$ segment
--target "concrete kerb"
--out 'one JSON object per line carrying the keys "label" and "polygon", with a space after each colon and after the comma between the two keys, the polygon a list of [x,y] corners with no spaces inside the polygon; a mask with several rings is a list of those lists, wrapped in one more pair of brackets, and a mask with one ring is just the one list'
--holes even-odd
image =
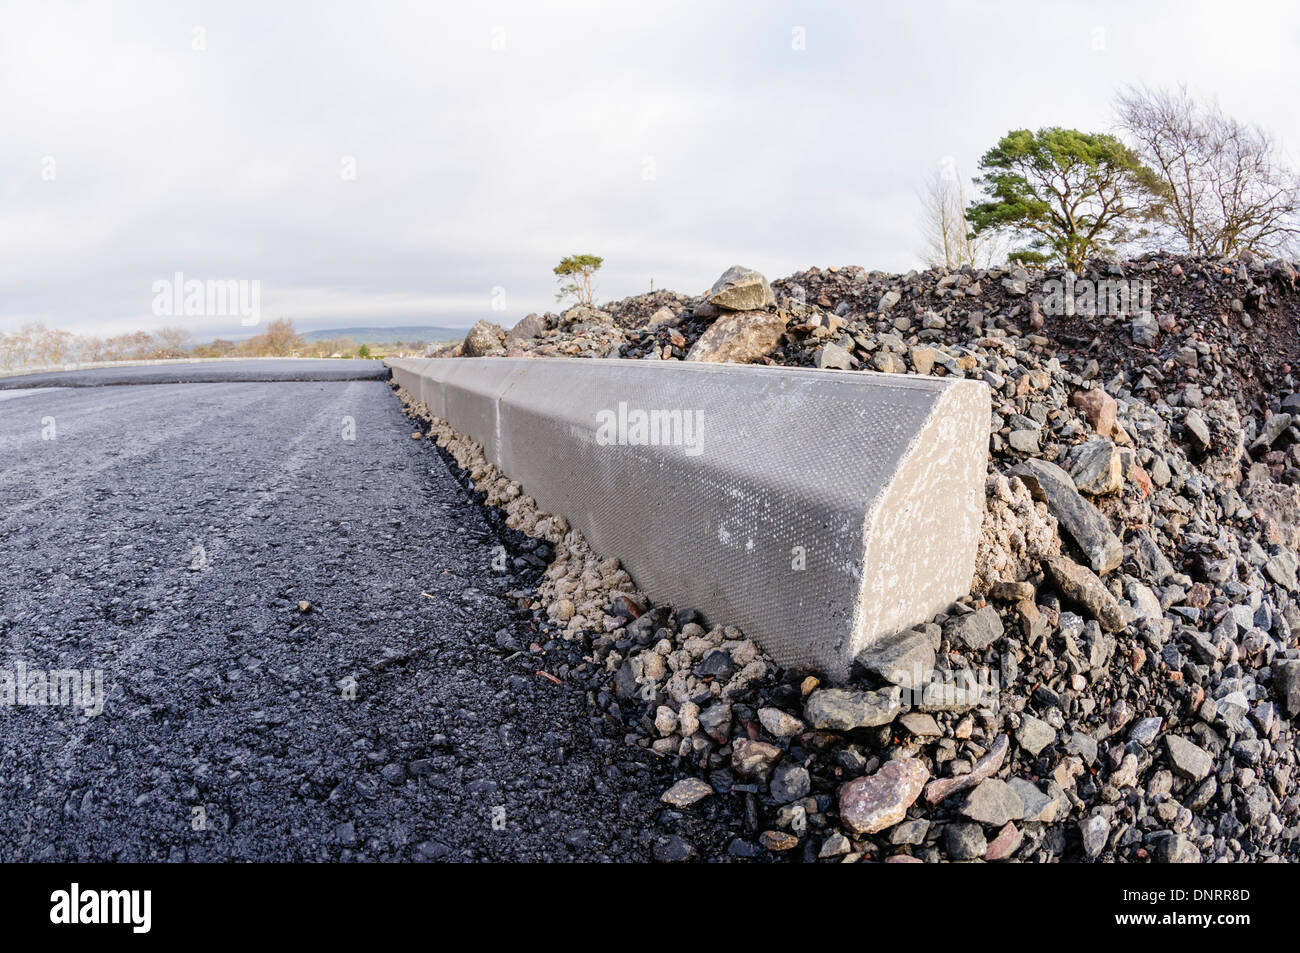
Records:
{"label": "concrete kerb", "polygon": [[847,676],[853,657],[868,645],[941,612],[969,590],[982,525],[990,414],[990,394],[983,382],[868,373],[653,361],[482,358],[389,360],[395,381],[455,429],[483,446],[486,457],[550,512],[564,516],[600,554],[619,558],[642,590],[658,601],[696,608],[713,620],[739,626],[783,666],[815,669],[836,680]]}

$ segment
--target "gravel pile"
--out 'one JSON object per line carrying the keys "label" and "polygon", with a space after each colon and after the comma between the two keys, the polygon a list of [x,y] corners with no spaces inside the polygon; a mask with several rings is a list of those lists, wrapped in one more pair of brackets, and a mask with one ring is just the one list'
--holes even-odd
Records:
{"label": "gravel pile", "polygon": [[986,520],[971,594],[950,612],[861,655],[847,686],[822,685],[814,673],[782,671],[738,630],[686,608],[650,604],[610,554],[595,554],[561,518],[539,512],[524,490],[483,462],[480,449],[434,420],[433,433],[512,528],[546,543],[554,554],[532,606],[543,629],[582,647],[592,706],[626,738],[670,763],[678,780],[664,791],[665,825],[713,803],[715,822],[731,827],[730,855],[809,860],[1274,861],[1300,858],[1300,793],[1296,778],[1295,719],[1300,712],[1297,581],[1300,528],[1300,397],[1292,369],[1300,310],[1293,265],[1247,258],[1226,261],[1153,256],[1129,262],[1094,262],[1078,282],[1150,281],[1146,310],[1093,315],[1064,314],[1053,294],[1062,274],[1022,269],[884,275],[855,268],[811,270],[771,283],[744,269],[731,269],[706,296],[626,302],[534,320],[536,331],[485,353],[720,359],[971,378],[986,381],[994,396]]}

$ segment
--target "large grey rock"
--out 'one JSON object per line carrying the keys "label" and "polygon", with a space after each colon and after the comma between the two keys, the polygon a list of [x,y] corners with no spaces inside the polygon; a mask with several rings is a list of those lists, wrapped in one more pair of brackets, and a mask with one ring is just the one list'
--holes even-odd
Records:
{"label": "large grey rock", "polygon": [[1282,413],[1269,416],[1260,429],[1259,435],[1250,447],[1251,456],[1258,458],[1262,456],[1269,450],[1282,434],[1290,428],[1293,422],[1292,416],[1288,413]]}
{"label": "large grey rock", "polygon": [[480,320],[471,327],[464,340],[461,353],[465,357],[481,357],[500,347],[505,337],[505,332],[497,325],[486,321]]}
{"label": "large grey rock", "polygon": [[1211,435],[1208,427],[1203,417],[1199,411],[1193,409],[1188,412],[1183,423],[1185,432],[1192,447],[1197,453],[1203,453],[1209,450],[1211,446]]}
{"label": "large grey rock", "polygon": [[869,646],[855,660],[868,671],[892,683],[909,689],[920,688],[928,682],[935,663],[935,651],[928,633],[908,630]]}
{"label": "large grey rock", "polygon": [[907,367],[901,356],[890,351],[881,349],[872,356],[870,363],[871,368],[884,373],[899,374],[906,373]]}
{"label": "large grey rock", "polygon": [[1098,751],[1097,741],[1090,736],[1081,732],[1071,732],[1065,744],[1066,753],[1079,756],[1087,766],[1091,766],[1096,763]]}
{"label": "large grey rock", "polygon": [[614,681],[616,694],[619,699],[626,702],[636,697],[639,690],[639,684],[632,660],[628,659],[623,662],[616,672]]}
{"label": "large grey rock", "polygon": [[855,691],[840,689],[821,689],[810,695],[805,707],[805,719],[815,728],[845,731],[888,724],[897,716],[901,706],[901,689],[897,686],[878,691]]}
{"label": "large grey rock", "polygon": [[987,840],[982,827],[977,823],[950,823],[945,830],[945,846],[951,859],[956,860],[974,860],[982,857],[987,849]]}
{"label": "large grey rock", "polygon": [[546,319],[542,316],[535,313],[531,313],[520,320],[506,333],[506,344],[526,341],[535,339],[543,334],[547,327]]}
{"label": "large grey rock", "polygon": [[1109,522],[1091,503],[1081,496],[1069,474],[1051,462],[1036,459],[1025,461],[1012,470],[1012,474],[1020,478],[1035,499],[1046,503],[1058,522],[1085,554],[1093,571],[1102,574],[1112,571],[1121,564],[1123,556],[1122,547]]}
{"label": "large grey rock", "polygon": [[1157,343],[1160,332],[1158,324],[1154,317],[1148,314],[1139,314],[1133,318],[1130,324],[1130,333],[1134,343],[1142,347],[1152,347]]}
{"label": "large grey rock", "polygon": [[889,838],[890,843],[896,845],[910,845],[915,846],[923,843],[930,827],[930,821],[921,818],[915,820],[900,822],[890,831]]}
{"label": "large grey rock", "polygon": [[1265,571],[1272,580],[1289,591],[1295,591],[1297,587],[1297,570],[1300,564],[1295,553],[1288,549],[1283,549],[1265,563]]}
{"label": "large grey rock", "polygon": [[1121,631],[1125,626],[1125,619],[1119,603],[1096,575],[1086,568],[1065,557],[1048,556],[1044,559],[1043,566],[1061,594],[1081,608],[1100,623],[1103,628],[1112,632]]}
{"label": "large grey rock", "polygon": [[988,778],[977,785],[967,796],[960,810],[963,815],[980,823],[999,827],[1011,821],[1022,819],[1024,811],[1024,805],[1016,791],[1005,782],[997,778]]}
{"label": "large grey rock", "polygon": [[957,618],[950,626],[950,635],[954,643],[974,651],[982,651],[1004,635],[1004,628],[998,612],[991,606],[986,606],[974,612]]}
{"label": "large grey rock", "polygon": [[897,720],[898,724],[916,737],[941,737],[944,732],[932,715],[921,711],[909,711],[899,716]]}
{"label": "large grey rock", "polygon": [[1293,718],[1300,714],[1300,660],[1284,660],[1273,664],[1273,680],[1274,693],[1287,715]]}
{"label": "large grey rock", "polygon": [[779,804],[786,804],[807,796],[810,790],[811,782],[809,772],[802,765],[792,764],[782,764],[774,770],[770,784],[770,795]]}
{"label": "large grey rock", "polygon": [[1111,440],[1106,438],[1096,438],[1077,446],[1070,452],[1067,462],[1069,475],[1080,492],[1095,496],[1111,494],[1121,491],[1123,485],[1123,468],[1119,450]]}
{"label": "large grey rock", "polygon": [[832,343],[827,343],[819,347],[814,357],[814,364],[818,369],[852,370],[853,362],[851,354],[844,348]]}
{"label": "large grey rock", "polygon": [[1025,779],[1013,777],[1006,782],[1021,800],[1023,820],[1029,823],[1049,823],[1054,820],[1059,809],[1056,799],[1043,792],[1038,786]]}
{"label": "large grey rock", "polygon": [[776,301],[769,283],[761,273],[743,266],[736,265],[731,267],[718,278],[706,296],[706,301],[719,308],[732,311],[751,311],[764,309],[775,305]]}
{"label": "large grey rock", "polygon": [[729,740],[732,721],[732,714],[730,705],[725,702],[716,702],[700,712],[698,719],[702,730],[710,737],[721,744],[725,743]]}
{"label": "large grey rock", "polygon": [[687,354],[686,361],[698,362],[746,364],[756,362],[774,350],[786,328],[786,320],[776,313],[764,311],[744,311],[725,314],[715,320],[698,339]]}
{"label": "large grey rock", "polygon": [[1042,433],[1041,428],[1034,427],[1015,430],[1008,435],[1008,443],[1012,449],[1020,453],[1033,454],[1040,453]]}
{"label": "large grey rock", "polygon": [[[928,620],[970,591],[983,521],[991,408],[988,387],[975,381],[668,361],[491,358],[389,360],[395,381],[453,427],[481,445],[485,456],[548,513],[565,516],[597,552],[618,557],[644,593],[659,604],[688,605],[739,628],[784,667],[816,669],[836,681],[847,677],[852,660],[868,646]],[[707,567],[707,572],[682,572],[682,566]]]}
{"label": "large grey rock", "polygon": [[1155,848],[1153,852],[1154,862],[1167,864],[1200,863],[1202,859],[1199,850],[1186,834],[1179,832],[1163,832],[1163,836],[1155,840]]}
{"label": "large grey rock", "polygon": [[1163,718],[1159,716],[1151,716],[1139,720],[1135,722],[1129,733],[1129,740],[1143,746],[1148,746],[1156,740],[1163,725]]}
{"label": "large grey rock", "polygon": [[774,736],[783,738],[790,737],[803,732],[806,727],[802,721],[778,708],[772,707],[765,707],[758,710],[759,720],[764,729]]}
{"label": "large grey rock", "polygon": [[1213,758],[1208,752],[1181,736],[1169,734],[1164,736],[1171,763],[1174,772],[1184,778],[1199,782],[1206,778],[1213,768]]}
{"label": "large grey rock", "polygon": [[1094,814],[1079,822],[1079,827],[1084,853],[1090,859],[1094,859],[1100,855],[1105,848],[1110,835],[1111,828],[1109,822],[1105,816],[1100,814]]}
{"label": "large grey rock", "polygon": [[1145,579],[1152,583],[1159,585],[1175,573],[1174,567],[1147,530],[1139,529],[1132,534],[1130,538],[1133,558]]}
{"label": "large grey rock", "polygon": [[1035,757],[1047,746],[1053,743],[1056,739],[1056,731],[1047,723],[1031,715],[1026,714],[1021,716],[1021,724],[1015,735],[1020,747]]}

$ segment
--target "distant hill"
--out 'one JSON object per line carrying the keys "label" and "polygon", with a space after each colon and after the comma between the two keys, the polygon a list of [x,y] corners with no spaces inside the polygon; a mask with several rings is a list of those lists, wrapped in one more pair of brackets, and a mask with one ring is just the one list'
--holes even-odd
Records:
{"label": "distant hill", "polygon": [[411,343],[419,341],[430,343],[463,340],[469,328],[453,328],[437,326],[410,326],[406,327],[324,329],[303,332],[301,336],[309,342],[347,338],[358,344],[362,343],[388,345],[400,342]]}

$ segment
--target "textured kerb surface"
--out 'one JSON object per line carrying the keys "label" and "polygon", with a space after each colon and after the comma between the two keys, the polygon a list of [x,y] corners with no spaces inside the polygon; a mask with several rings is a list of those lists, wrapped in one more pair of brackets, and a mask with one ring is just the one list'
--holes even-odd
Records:
{"label": "textured kerb surface", "polygon": [[[837,680],[846,676],[853,656],[874,641],[929,618],[969,590],[982,520],[990,409],[989,389],[980,382],[784,368],[616,360],[490,359],[390,360],[397,381],[453,427],[483,445],[486,455],[548,511],[564,515],[602,555],[619,557],[643,590],[656,600],[701,609],[710,621],[738,625],[783,665],[816,669]],[[656,412],[657,427],[637,429],[639,413]]]}

